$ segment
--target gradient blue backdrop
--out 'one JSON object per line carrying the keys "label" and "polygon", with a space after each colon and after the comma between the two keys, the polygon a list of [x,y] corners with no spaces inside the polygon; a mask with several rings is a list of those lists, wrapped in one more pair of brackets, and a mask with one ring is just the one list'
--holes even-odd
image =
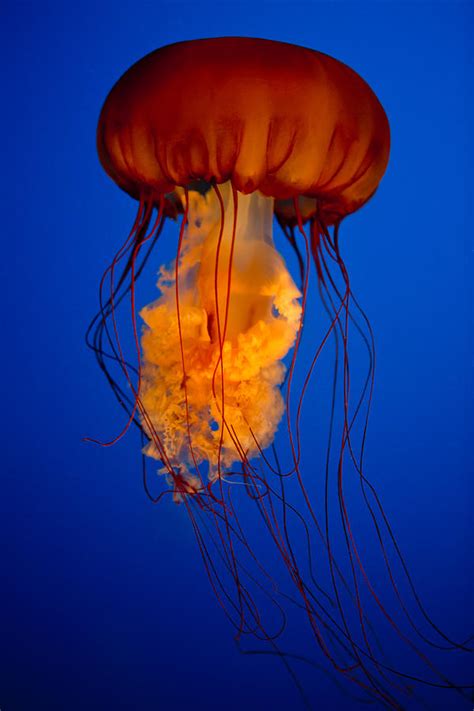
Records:
{"label": "gradient blue backdrop", "polygon": [[[130,226],[136,206],[103,175],[95,153],[95,124],[106,93],[129,64],[159,46],[176,40],[219,35],[261,36],[306,45],[334,55],[357,70],[375,90],[390,117],[393,139],[391,163],[376,198],[344,226],[342,243],[356,292],[369,315],[377,337],[378,369],[366,469],[376,479],[417,582],[434,618],[458,638],[472,631],[471,518],[473,454],[472,365],[472,102],[472,54],[467,40],[473,29],[473,4],[425,3],[143,2],[9,2],[2,9],[2,335],[2,460],[0,514],[0,708],[4,711],[99,709],[298,709],[301,703],[289,679],[273,659],[244,658],[235,650],[231,632],[209,589],[183,509],[166,503],[155,509],[142,492],[136,439],[127,439],[109,451],[82,444],[84,434],[112,436],[122,419],[82,338],[96,304],[98,278]],[[357,708],[322,676],[313,678],[306,669],[302,673],[321,709]],[[428,708],[471,708],[467,700],[428,693]],[[467,663],[457,669],[460,679],[472,678]]]}

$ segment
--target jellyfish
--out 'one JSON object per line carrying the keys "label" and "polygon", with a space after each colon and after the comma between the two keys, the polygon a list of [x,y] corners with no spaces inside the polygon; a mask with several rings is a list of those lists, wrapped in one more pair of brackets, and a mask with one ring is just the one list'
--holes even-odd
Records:
{"label": "jellyfish", "polygon": [[[97,130],[98,155],[107,175],[138,203],[136,218],[128,237],[101,278],[100,310],[88,330],[88,342],[127,417],[122,430],[107,445],[113,444],[134,425],[142,438],[144,487],[155,504],[167,496],[186,509],[213,593],[233,626],[237,643],[261,642],[283,662],[307,702],[294,668],[295,658],[279,645],[289,618],[303,618],[316,650],[329,669],[385,708],[402,708],[415,683],[465,692],[466,686],[452,683],[433,663],[424,648],[469,651],[468,643],[453,641],[430,617],[418,595],[377,491],[365,472],[363,458],[374,379],[375,350],[371,325],[354,295],[340,248],[340,225],[375,194],[389,160],[390,134],[388,119],[376,95],[358,74],[334,58],[310,49],[270,40],[228,37],[181,42],[158,49],[136,63],[119,79],[104,103]],[[310,452],[323,433],[302,428],[302,419],[318,397],[313,384],[329,342],[334,345],[327,445],[319,471]],[[347,493],[357,483],[397,611],[390,610],[370,572]],[[392,634],[417,661],[416,672],[392,667],[379,641],[373,615],[383,620],[385,637]],[[137,281],[151,259],[158,274],[157,290],[150,304],[137,304]],[[358,387],[350,365],[350,346],[357,337],[367,353],[368,368]],[[178,222],[175,257],[168,263],[159,263],[164,224]],[[320,340],[302,356],[306,322],[316,313],[323,324]],[[273,237],[275,221],[294,260],[292,270]],[[395,568],[400,572],[412,603],[405,601]],[[121,316],[119,306],[128,300],[129,306]],[[131,336],[124,335],[124,318]],[[150,486],[150,464],[155,475]]]}

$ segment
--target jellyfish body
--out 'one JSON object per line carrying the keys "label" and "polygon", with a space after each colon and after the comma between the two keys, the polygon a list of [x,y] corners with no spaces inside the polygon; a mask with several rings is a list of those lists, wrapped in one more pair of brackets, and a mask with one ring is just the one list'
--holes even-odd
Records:
{"label": "jellyfish body", "polygon": [[[389,126],[382,107],[366,83],[348,67],[325,55],[294,45],[247,38],[222,38],[174,44],[152,53],[133,66],[116,84],[104,105],[98,127],[98,150],[103,166],[116,183],[134,197],[158,204],[172,199],[188,215],[178,258],[181,281],[162,275],[160,302],[142,313],[149,328],[143,339],[144,370],[141,397],[174,469],[179,463],[181,475],[206,458],[210,477],[271,443],[284,409],[279,389],[285,375],[281,360],[294,343],[299,326],[298,291],[273,245],[272,226],[274,211],[286,223],[297,222],[295,199],[302,218],[317,214],[321,223],[331,224],[364,204],[376,188],[386,166],[389,152]],[[225,185],[225,195],[188,190],[197,181],[209,185]],[[151,437],[147,452],[160,460],[163,453]],[[222,378],[217,377],[216,364],[218,360]],[[221,421],[215,431],[209,425]],[[175,309],[178,296],[181,314]],[[182,204],[192,195],[190,206]]]}
{"label": "jellyfish body", "polygon": [[[168,492],[187,509],[213,591],[240,638],[246,635],[267,643],[289,669],[290,661],[276,646],[285,624],[284,599],[300,610],[318,647],[331,666],[383,706],[400,709],[399,695],[408,693],[403,674],[391,668],[375,648],[372,626],[363,601],[368,596],[391,630],[424,664],[439,686],[451,686],[389,613],[369,575],[345,498],[347,461],[358,478],[400,612],[424,643],[427,639],[399,593],[386,550],[393,546],[420,612],[437,642],[451,649],[466,647],[451,641],[430,619],[420,601],[374,487],[363,473],[363,450],[373,382],[374,351],[371,330],[354,299],[339,247],[339,223],[373,196],[388,164],[389,127],[385,112],[372,90],[354,71],[327,55],[289,44],[246,38],[216,38],[175,44],[155,51],[130,68],[113,88],[102,109],[97,132],[98,153],[104,169],[117,184],[139,202],[135,225],[101,281],[101,310],[90,331],[90,343],[128,419],[121,436],[133,422],[141,430],[145,452],[169,484]],[[309,486],[303,465],[302,406],[321,354],[329,339],[334,339],[341,373],[340,431],[336,448],[329,439],[322,493]],[[160,266],[158,299],[139,311],[144,324],[141,337],[136,319],[135,283],[166,221],[182,214],[174,263]],[[306,314],[313,307],[310,274],[312,270],[328,324],[293,392]],[[253,506],[280,565],[293,592],[284,592],[253,546],[242,512]],[[369,371],[362,391],[352,407],[349,364],[349,327],[354,324],[369,353]],[[117,305],[130,293],[136,364],[124,355],[117,317]],[[295,253],[300,272],[293,278],[273,239],[274,214]],[[336,558],[329,486],[334,481],[346,567]],[[261,595],[283,619],[271,633],[265,623]],[[316,547],[327,568],[326,590],[318,581],[313,568]],[[282,468],[274,447],[282,430],[290,463]],[[115,361],[127,385],[124,389],[111,374],[109,363]],[[356,418],[363,419],[359,445],[355,445]],[[292,536],[296,527],[305,534],[303,547]],[[334,394],[330,430],[334,431]],[[242,485],[242,494],[235,492],[234,481]],[[318,511],[317,500],[323,501],[323,515]]]}
{"label": "jellyfish body", "polygon": [[230,180],[234,188],[244,194],[255,192],[281,200],[302,196],[318,198],[319,216],[327,225],[361,207],[375,191],[386,168],[389,152],[389,125],[384,111],[372,90],[354,71],[331,57],[309,49],[272,41],[247,38],[217,38],[175,44],[160,49],[141,60],[126,72],[111,91],[102,110],[97,133],[98,152],[103,166],[117,184],[136,198],[145,194],[156,198],[198,180],[220,184]]}

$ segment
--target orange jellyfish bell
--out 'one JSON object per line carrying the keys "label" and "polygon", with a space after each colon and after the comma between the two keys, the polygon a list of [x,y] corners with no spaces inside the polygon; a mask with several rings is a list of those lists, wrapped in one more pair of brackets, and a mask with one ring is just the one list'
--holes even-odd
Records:
{"label": "orange jellyfish bell", "polygon": [[[136,198],[144,194],[157,196],[200,180],[219,184],[228,181],[239,191],[246,194],[257,191],[280,201],[302,196],[317,199],[319,216],[329,224],[358,209],[374,193],[385,170],[389,154],[389,125],[382,106],[366,82],[346,65],[322,53],[306,48],[269,40],[226,37],[183,42],[160,48],[139,61],[126,72],[110,92],[101,113],[97,136],[99,156],[106,171],[117,184]],[[291,203],[282,203],[280,212],[283,217],[292,215]],[[307,213],[311,213],[311,202],[306,202]]]}

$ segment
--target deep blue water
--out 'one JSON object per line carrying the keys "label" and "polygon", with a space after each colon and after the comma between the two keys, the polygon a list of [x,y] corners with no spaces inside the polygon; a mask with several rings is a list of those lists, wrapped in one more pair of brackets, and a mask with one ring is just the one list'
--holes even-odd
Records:
{"label": "deep blue water", "polygon": [[[2,711],[101,709],[303,709],[296,689],[276,658],[239,655],[231,631],[210,590],[184,509],[166,500],[157,508],[146,499],[141,483],[139,443],[132,434],[110,450],[83,444],[84,435],[112,437],[124,421],[82,337],[96,306],[98,279],[133,222],[135,205],[102,172],[95,153],[95,128],[102,102],[114,82],[130,64],[156,47],[182,39],[226,35],[260,36],[302,44],[331,54],[357,70],[372,86],[387,111],[393,133],[389,169],[375,198],[342,226],[341,243],[356,294],[371,319],[377,346],[376,388],[366,455],[366,472],[380,492],[420,592],[433,619],[458,640],[473,633],[472,518],[473,429],[472,204],[472,94],[467,77],[472,76],[472,5],[457,3],[192,3],[108,2],[99,3],[10,3],[3,10],[2,152],[3,156],[2,353],[3,363],[0,626],[0,707]],[[345,696],[325,674],[303,665],[297,671],[316,709],[363,708],[354,698]],[[429,709],[470,709],[469,700],[432,688],[423,695]],[[467,657],[434,656],[449,675],[467,683],[474,676]],[[308,653],[307,637],[296,626],[289,639],[293,650]],[[388,650],[395,666],[404,667],[405,654],[397,644]],[[368,535],[364,541],[367,560],[376,555],[376,540]],[[315,426],[309,414],[303,427]]]}

